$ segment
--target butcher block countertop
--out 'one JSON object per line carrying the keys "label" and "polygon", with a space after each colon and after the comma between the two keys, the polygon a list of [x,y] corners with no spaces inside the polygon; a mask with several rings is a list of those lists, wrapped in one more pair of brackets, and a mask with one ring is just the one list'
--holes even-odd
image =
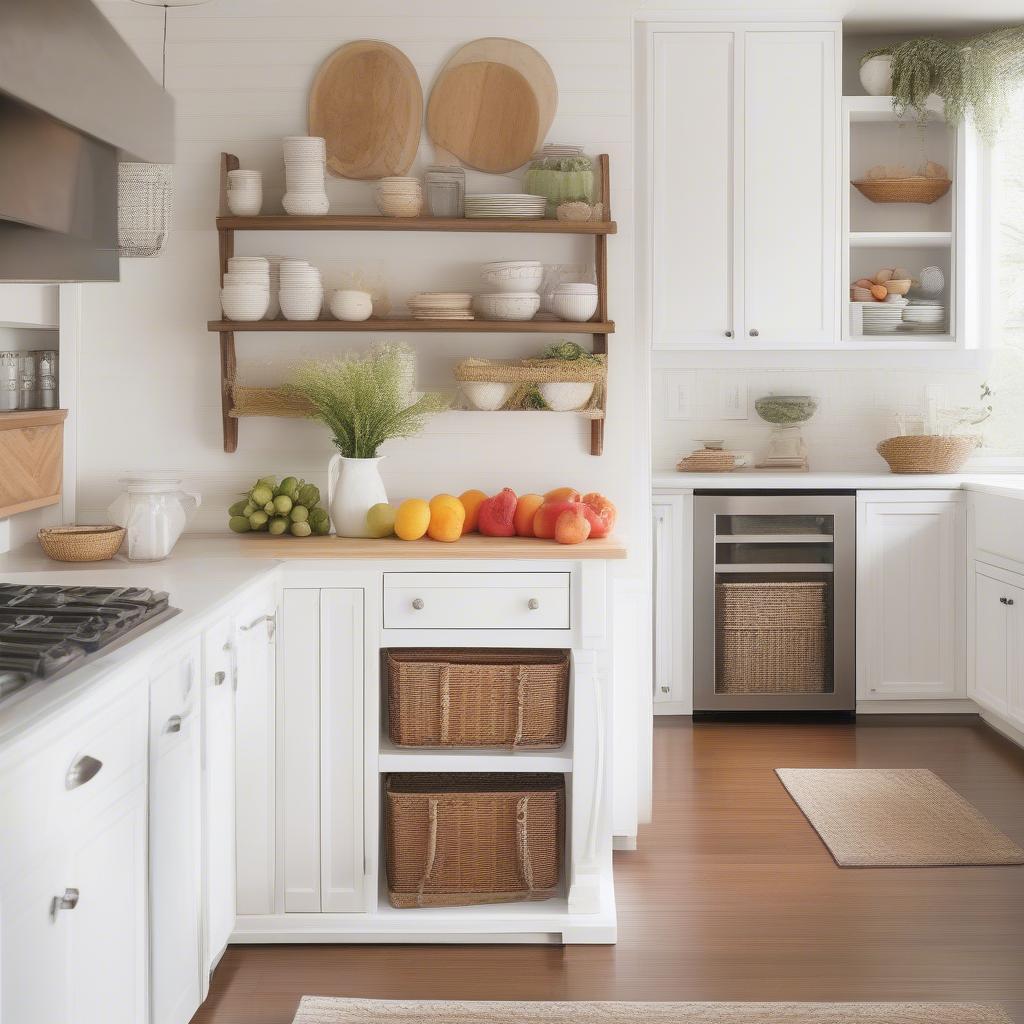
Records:
{"label": "butcher block countertop", "polygon": [[564,545],[553,541],[519,537],[500,538],[469,534],[452,543],[438,542],[426,538],[415,541],[404,541],[394,537],[378,539],[362,539],[327,536],[301,538],[255,533],[238,535],[218,535],[215,542],[218,554],[228,557],[242,555],[268,559],[351,559],[389,561],[409,559],[478,560],[498,559],[575,561],[580,560],[614,560],[627,558],[625,544],[614,537],[590,540],[574,545]]}

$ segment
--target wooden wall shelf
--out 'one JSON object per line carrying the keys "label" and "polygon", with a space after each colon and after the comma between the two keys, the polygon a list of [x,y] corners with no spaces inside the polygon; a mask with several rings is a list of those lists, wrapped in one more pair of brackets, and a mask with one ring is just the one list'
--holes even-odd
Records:
{"label": "wooden wall shelf", "polygon": [[597,222],[575,222],[546,219],[529,220],[506,218],[392,218],[375,215],[328,215],[317,216],[265,215],[251,217],[219,216],[216,221],[218,230],[243,231],[387,231],[554,234],[605,235],[617,233],[617,224],[611,221]]}
{"label": "wooden wall shelf", "polygon": [[[222,152],[221,165],[220,213],[217,219],[221,283],[235,249],[234,242],[236,231],[392,231],[555,234],[592,236],[594,243],[598,300],[597,319],[583,323],[560,321],[433,321],[372,319],[360,322],[345,322],[336,320],[235,322],[224,320],[209,320],[207,329],[219,335],[223,441],[224,451],[230,453],[237,451],[239,417],[235,412],[233,395],[237,368],[234,334],[256,332],[356,332],[379,331],[419,333],[452,333],[591,334],[593,353],[607,354],[607,338],[616,328],[607,316],[607,237],[617,232],[617,225],[611,218],[609,160],[605,153],[598,157],[603,207],[608,220],[601,222],[568,222],[549,220],[434,218],[387,218],[380,216],[348,215],[301,216],[279,215],[239,217],[229,215],[226,200],[227,172],[239,168],[237,156]],[[591,420],[590,453],[602,455],[608,384],[606,380],[601,417]]]}
{"label": "wooden wall shelf", "polygon": [[386,332],[461,333],[498,333],[613,334],[616,326],[612,322],[521,321],[453,320],[371,319],[354,322],[333,319],[309,321],[266,320],[248,322],[221,320],[207,322],[210,332]]}

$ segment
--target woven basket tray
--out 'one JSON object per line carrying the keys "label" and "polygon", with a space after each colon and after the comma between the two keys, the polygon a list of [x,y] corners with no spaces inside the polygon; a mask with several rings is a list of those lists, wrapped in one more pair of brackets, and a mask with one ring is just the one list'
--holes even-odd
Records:
{"label": "woven basket tray", "polygon": [[947,193],[951,186],[951,180],[947,179],[914,176],[905,178],[885,178],[865,179],[851,183],[867,198],[874,203],[917,203],[932,204]]}
{"label": "woven basket tray", "polygon": [[569,657],[566,651],[430,649],[388,650],[382,655],[387,687],[389,737],[397,745],[424,747],[470,747],[555,748],[565,742],[569,670]]}
{"label": "woven basket tray", "polygon": [[936,473],[940,474],[955,473],[961,468],[977,445],[977,438],[934,435],[911,435],[888,438],[878,444],[877,451],[885,460],[893,473],[909,474],[918,473]]}
{"label": "woven basket tray", "polygon": [[559,885],[564,833],[564,776],[552,774],[423,774],[388,775],[385,786],[385,858],[390,903],[399,908],[466,905],[545,899],[555,895]]}
{"label": "woven basket tray", "polygon": [[772,580],[752,582],[726,582],[716,584],[716,691],[723,693],[822,693],[831,690],[830,583],[823,581]]}
{"label": "woven basket tray", "polygon": [[86,562],[112,559],[117,554],[126,534],[125,529],[112,525],[97,526],[63,526],[38,530],[37,539],[44,552],[52,559],[67,562]]}

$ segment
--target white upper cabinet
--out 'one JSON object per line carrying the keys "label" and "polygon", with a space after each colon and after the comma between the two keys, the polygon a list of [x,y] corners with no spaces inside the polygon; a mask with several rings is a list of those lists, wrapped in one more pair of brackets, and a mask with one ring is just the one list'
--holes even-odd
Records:
{"label": "white upper cabinet", "polygon": [[838,40],[834,32],[765,30],[744,32],[743,149],[743,262],[736,272],[742,279],[743,327],[747,341],[772,348],[833,343],[837,337],[836,278],[838,230],[837,142],[839,122],[837,71]]}
{"label": "white upper cabinet", "polygon": [[655,348],[780,348],[833,345],[838,337],[839,166],[838,145],[840,110],[838,72],[839,26],[694,26],[681,24],[652,26],[648,56],[648,122],[651,321]]}

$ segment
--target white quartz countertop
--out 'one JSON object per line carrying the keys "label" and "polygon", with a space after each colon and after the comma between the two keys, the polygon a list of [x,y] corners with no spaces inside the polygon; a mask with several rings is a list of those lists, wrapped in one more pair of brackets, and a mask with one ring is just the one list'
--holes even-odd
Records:
{"label": "white quartz countertop", "polygon": [[1024,498],[1024,474],[902,474],[859,472],[810,472],[750,471],[738,470],[726,473],[708,473],[660,472],[653,475],[652,486],[655,491],[730,490],[857,490],[972,489]]}

